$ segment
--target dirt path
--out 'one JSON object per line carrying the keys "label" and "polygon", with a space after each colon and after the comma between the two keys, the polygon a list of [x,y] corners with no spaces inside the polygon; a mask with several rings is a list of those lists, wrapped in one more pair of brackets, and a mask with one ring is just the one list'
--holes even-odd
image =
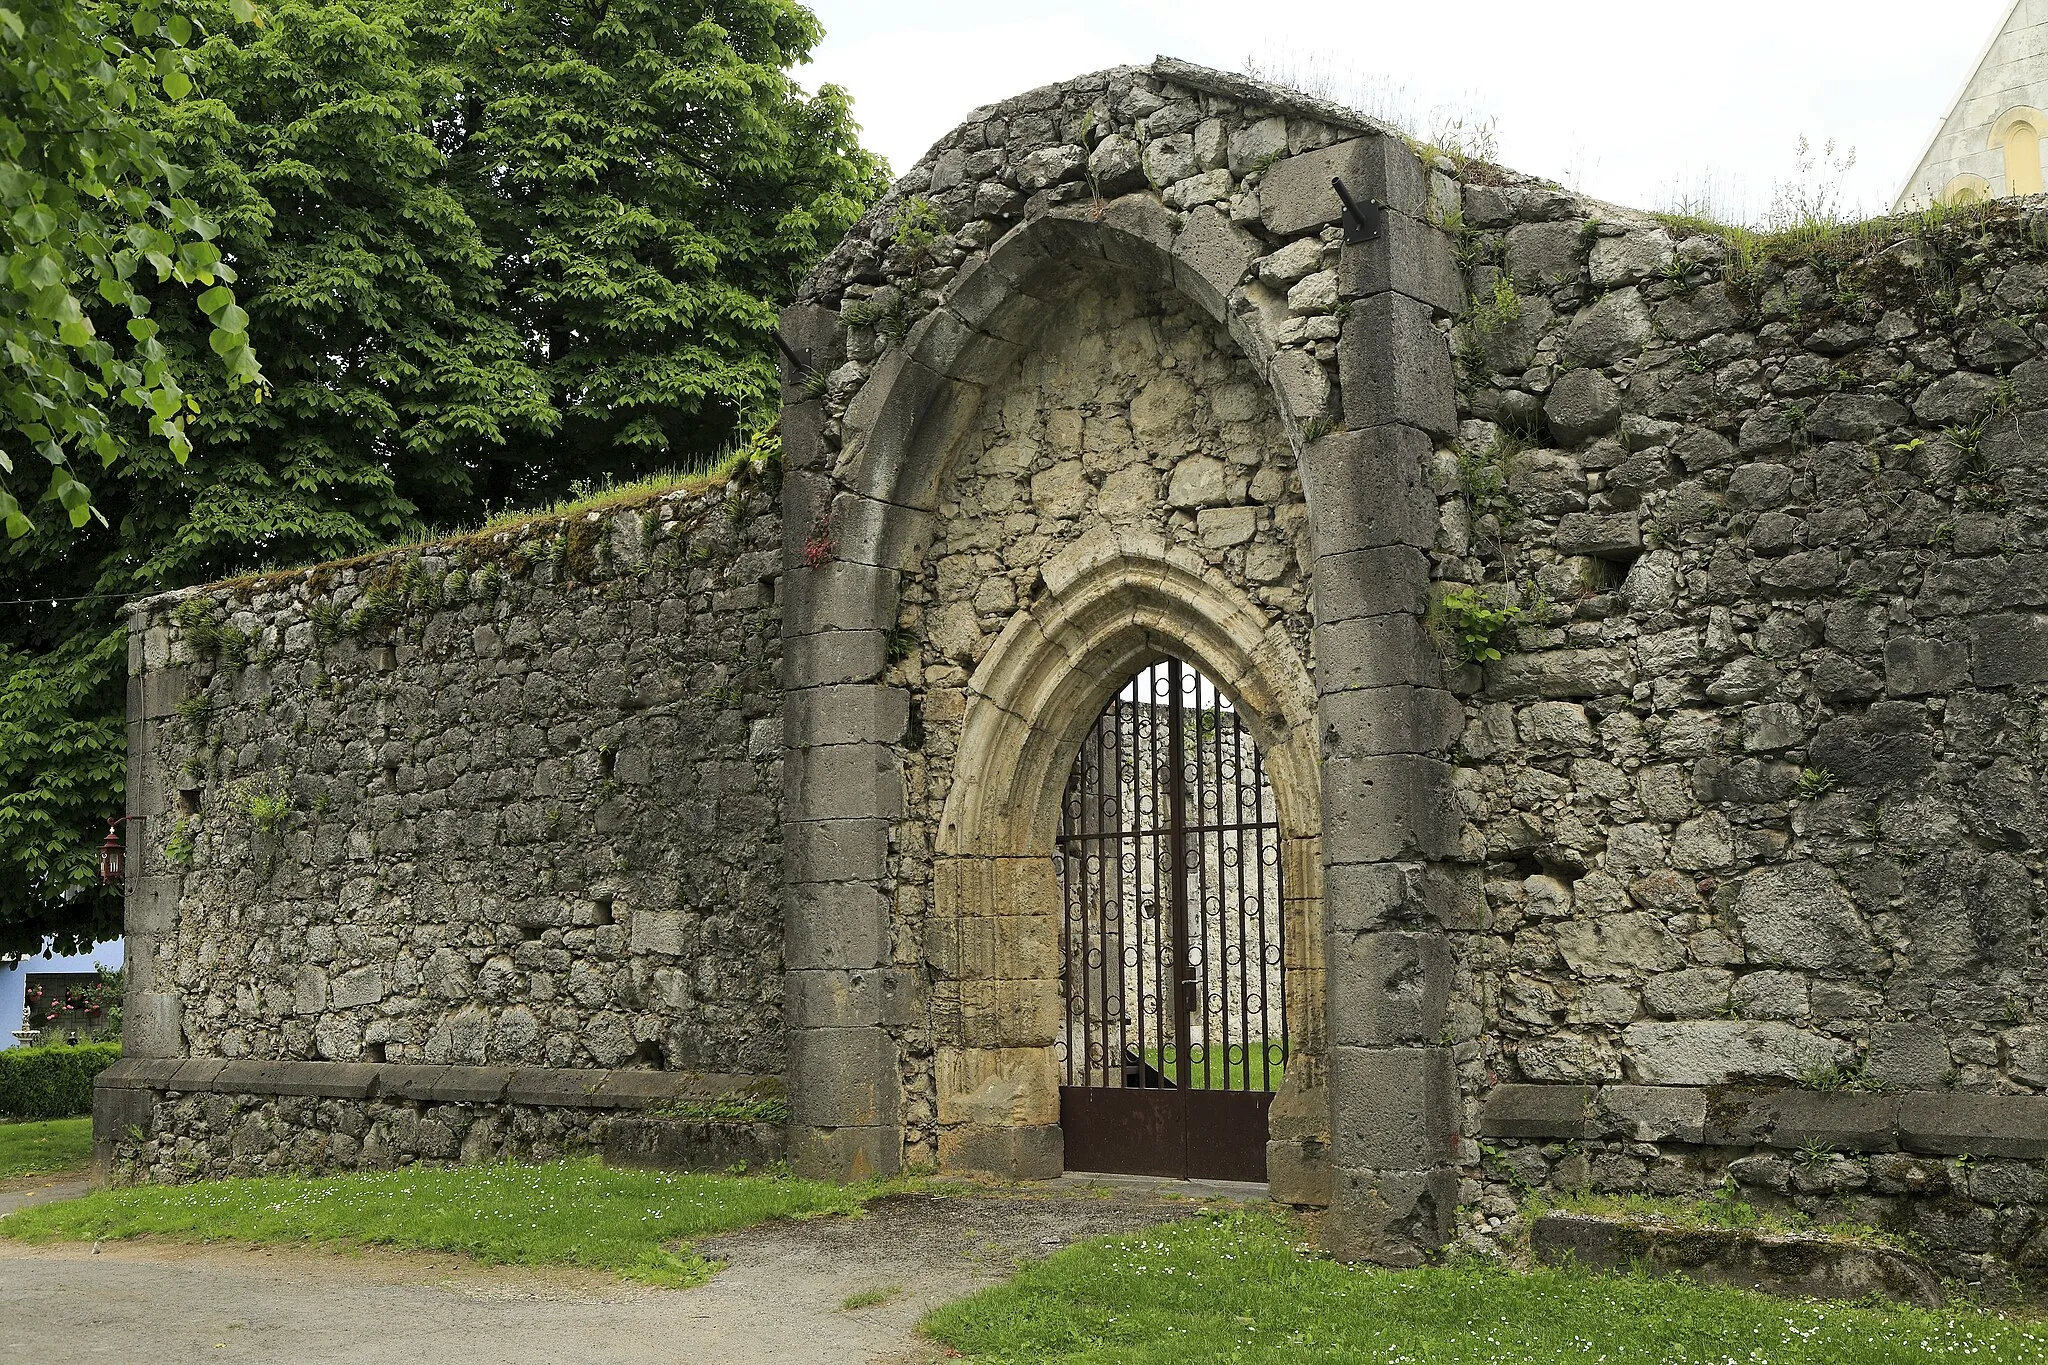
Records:
{"label": "dirt path", "polygon": [[[1079,1240],[1188,1216],[1194,1205],[1147,1187],[1057,1187],[898,1197],[874,1203],[865,1217],[767,1225],[698,1244],[729,1264],[711,1283],[686,1291],[648,1289],[581,1272],[488,1268],[445,1255],[187,1247],[169,1244],[37,1247],[0,1242],[0,1358],[60,1362],[153,1358],[158,1360],[367,1362],[409,1358],[444,1365],[575,1360],[735,1365],[793,1362],[927,1362],[941,1354],[913,1330],[925,1310],[1005,1277],[1017,1264]],[[878,1304],[847,1310],[847,1298],[886,1293]]]}
{"label": "dirt path", "polygon": [[0,1180],[0,1217],[32,1204],[78,1197],[90,1189],[87,1174],[82,1170]]}

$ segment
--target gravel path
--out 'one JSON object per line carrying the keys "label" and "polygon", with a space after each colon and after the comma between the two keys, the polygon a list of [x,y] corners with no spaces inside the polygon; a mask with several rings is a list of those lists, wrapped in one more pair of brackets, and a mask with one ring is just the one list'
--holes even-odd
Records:
{"label": "gravel path", "polygon": [[[864,1217],[770,1224],[699,1243],[700,1250],[729,1264],[707,1285],[684,1291],[651,1289],[580,1271],[480,1267],[462,1258],[435,1254],[201,1247],[165,1243],[35,1247],[0,1241],[0,1358],[50,1363],[100,1360],[380,1362],[405,1358],[443,1365],[577,1360],[735,1365],[793,1362],[928,1362],[943,1354],[913,1330],[925,1310],[1006,1277],[1017,1265],[1075,1241],[1189,1216],[1194,1206],[1156,1187],[1128,1184],[1085,1186],[1063,1182],[1055,1186],[896,1197],[875,1202]],[[873,1306],[845,1309],[849,1296],[886,1294]],[[74,1184],[44,1189],[38,1200],[80,1192]],[[20,1193],[0,1195],[0,1215],[23,1202]]]}

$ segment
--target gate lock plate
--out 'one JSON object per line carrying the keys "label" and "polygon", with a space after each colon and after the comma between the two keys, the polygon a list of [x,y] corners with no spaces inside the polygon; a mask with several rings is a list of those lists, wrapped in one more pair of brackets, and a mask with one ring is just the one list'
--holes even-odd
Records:
{"label": "gate lock plate", "polygon": [[1340,178],[1333,177],[1332,184],[1343,207],[1341,219],[1346,245],[1357,245],[1380,239],[1384,231],[1384,213],[1386,205],[1369,200],[1362,205],[1354,199]]}

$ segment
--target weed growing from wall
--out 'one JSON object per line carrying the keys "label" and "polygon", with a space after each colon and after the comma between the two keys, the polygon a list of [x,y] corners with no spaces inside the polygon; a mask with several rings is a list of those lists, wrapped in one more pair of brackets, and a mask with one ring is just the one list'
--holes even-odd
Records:
{"label": "weed growing from wall", "polygon": [[291,795],[281,784],[266,780],[252,779],[238,784],[235,793],[236,804],[253,828],[273,837],[280,835],[288,825],[294,806]]}
{"label": "weed growing from wall", "polygon": [[204,599],[194,598],[181,603],[172,613],[172,619],[178,626],[190,654],[196,659],[211,659],[217,654],[220,642],[220,630],[210,603]]}
{"label": "weed growing from wall", "polygon": [[1522,609],[1514,605],[1497,603],[1478,588],[1467,586],[1446,595],[1440,604],[1444,624],[1452,636],[1462,660],[1467,663],[1485,663],[1499,660],[1504,656],[1498,643],[1523,615]]}
{"label": "weed growing from wall", "polygon": [[164,860],[169,865],[181,871],[188,871],[194,866],[196,859],[196,840],[190,818],[181,818],[176,823],[162,848]]}
{"label": "weed growing from wall", "polygon": [[1504,330],[1522,316],[1522,302],[1509,275],[1503,272],[1495,276],[1490,292],[1475,305],[1472,315],[1473,324],[1481,334],[1491,336]]}
{"label": "weed growing from wall", "polygon": [[946,224],[937,207],[928,199],[920,195],[907,198],[893,216],[891,238],[892,244],[919,260],[928,258],[934,245],[947,234]]}

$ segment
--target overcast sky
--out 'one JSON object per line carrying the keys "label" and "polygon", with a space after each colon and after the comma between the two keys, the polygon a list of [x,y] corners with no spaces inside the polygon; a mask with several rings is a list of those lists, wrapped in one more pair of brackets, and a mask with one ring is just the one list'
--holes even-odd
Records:
{"label": "overcast sky", "polygon": [[1709,6],[1647,3],[1643,0],[1422,0],[1091,0],[1007,0],[1002,5],[917,0],[809,0],[829,35],[803,78],[847,87],[868,141],[901,172],[975,106],[1092,70],[1167,55],[1238,71],[1248,62],[1332,81],[1356,103],[1401,108],[1424,135],[1445,115],[1494,118],[1502,162],[1610,201],[1655,209],[1709,185],[1723,213],[1752,217],[1768,208],[1774,182],[1791,177],[1797,138],[1856,150],[1844,187],[1869,212],[1887,208],[2006,10],[2010,0],[1724,0]]}

